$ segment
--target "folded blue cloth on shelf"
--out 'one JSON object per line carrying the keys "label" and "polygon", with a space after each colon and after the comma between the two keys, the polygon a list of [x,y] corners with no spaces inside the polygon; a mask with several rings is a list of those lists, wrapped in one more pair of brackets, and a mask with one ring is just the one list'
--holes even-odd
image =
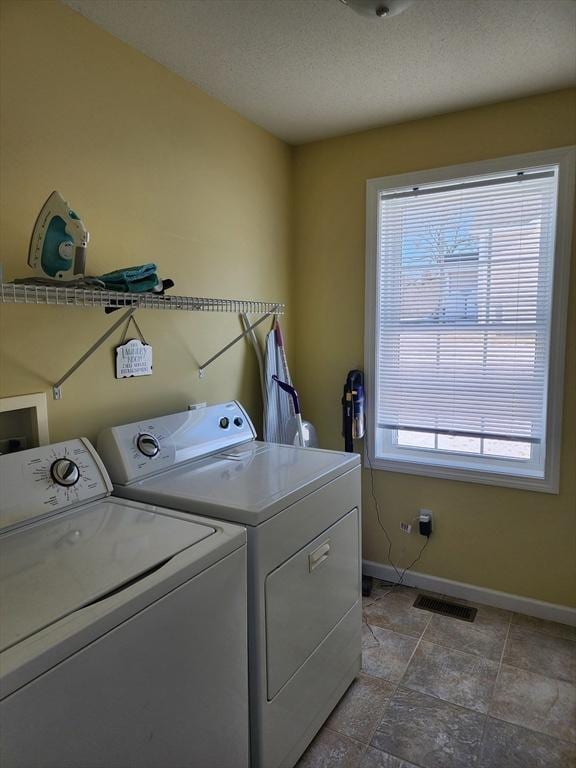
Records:
{"label": "folded blue cloth on shelf", "polygon": [[156,272],[157,268],[156,264],[151,263],[119,269],[99,276],[99,280],[103,282],[108,289],[129,292],[151,292],[161,287],[161,283]]}

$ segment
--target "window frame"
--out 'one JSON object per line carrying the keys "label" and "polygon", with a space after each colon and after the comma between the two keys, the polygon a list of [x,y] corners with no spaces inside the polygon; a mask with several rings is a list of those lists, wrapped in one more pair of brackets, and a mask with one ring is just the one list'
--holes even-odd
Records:
{"label": "window frame", "polygon": [[[559,493],[560,458],[570,265],[573,229],[574,192],[576,161],[576,145],[559,148],[391,176],[369,179],[366,186],[365,359],[365,372],[367,396],[366,411],[365,463],[374,469],[551,493]],[[544,474],[542,478],[522,475],[522,461],[515,472],[507,471],[505,466],[500,470],[451,465],[449,455],[434,451],[434,461],[424,461],[416,448],[413,459],[399,457],[395,459],[378,457],[376,448],[381,441],[381,432],[376,425],[375,399],[370,395],[375,391],[376,373],[376,309],[378,305],[378,218],[380,193],[393,189],[432,183],[440,183],[472,176],[504,172],[514,172],[524,168],[532,169],[552,164],[558,165],[558,186],[550,332],[550,351],[548,369],[546,436]]]}

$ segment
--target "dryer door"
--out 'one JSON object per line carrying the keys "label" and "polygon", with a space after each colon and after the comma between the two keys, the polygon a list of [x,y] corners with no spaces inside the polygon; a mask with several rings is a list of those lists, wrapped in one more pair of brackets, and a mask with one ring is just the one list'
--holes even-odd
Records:
{"label": "dryer door", "polygon": [[360,597],[359,512],[355,508],[267,576],[266,583],[267,684],[268,701],[272,699],[351,608]]}

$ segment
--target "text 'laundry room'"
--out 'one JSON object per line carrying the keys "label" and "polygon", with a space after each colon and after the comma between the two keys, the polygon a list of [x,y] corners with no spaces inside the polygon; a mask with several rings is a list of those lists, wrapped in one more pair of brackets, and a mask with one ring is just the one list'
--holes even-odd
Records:
{"label": "text 'laundry room'", "polygon": [[0,0],[0,767],[5,768],[576,768],[576,1],[543,0]]}

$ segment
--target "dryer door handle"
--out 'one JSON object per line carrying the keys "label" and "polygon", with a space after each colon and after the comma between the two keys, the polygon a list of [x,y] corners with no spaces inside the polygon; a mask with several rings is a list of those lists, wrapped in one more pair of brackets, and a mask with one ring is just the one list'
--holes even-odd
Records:
{"label": "dryer door handle", "polygon": [[330,540],[327,540],[310,553],[308,558],[309,564],[309,572],[315,570],[320,565],[327,560],[330,552]]}

